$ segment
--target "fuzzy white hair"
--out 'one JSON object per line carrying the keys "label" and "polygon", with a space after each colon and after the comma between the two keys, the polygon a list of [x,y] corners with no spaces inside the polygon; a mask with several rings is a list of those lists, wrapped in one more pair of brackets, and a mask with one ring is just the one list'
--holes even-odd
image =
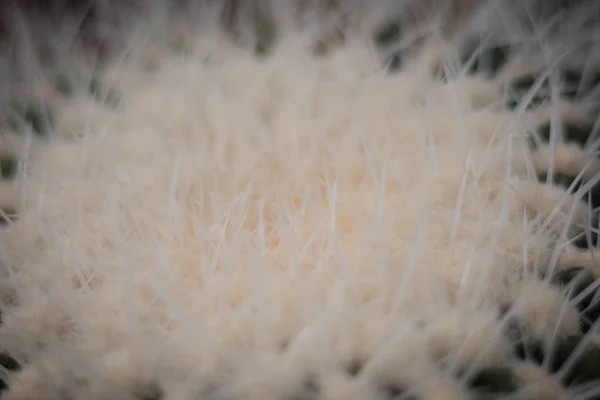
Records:
{"label": "fuzzy white hair", "polygon": [[[599,301],[595,295],[600,267],[594,244],[598,220],[594,192],[600,178],[595,119],[599,93],[593,87],[599,54],[595,46],[597,5],[583,3],[570,14],[555,10],[540,19],[539,1],[474,1],[458,10],[449,2],[335,1],[151,1],[139,1],[126,10],[108,1],[90,3],[96,19],[81,27],[88,9],[56,25],[42,15],[25,17],[16,7],[9,14],[12,29],[2,57],[2,167],[0,247],[0,334],[2,399],[341,400],[524,398],[585,400],[600,397]],[[109,49],[105,54],[85,41],[91,39]]]}

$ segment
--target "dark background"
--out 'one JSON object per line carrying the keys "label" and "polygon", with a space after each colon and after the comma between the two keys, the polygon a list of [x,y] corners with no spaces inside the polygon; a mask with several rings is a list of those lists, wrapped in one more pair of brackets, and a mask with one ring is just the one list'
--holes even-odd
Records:
{"label": "dark background", "polygon": [[[137,11],[145,8],[154,0],[0,0],[0,46],[4,43],[6,38],[10,37],[11,31],[15,27],[16,14],[31,21],[35,21],[34,25],[38,24],[42,33],[38,35],[43,40],[48,28],[52,26],[59,26],[64,19],[76,20],[80,24],[79,39],[85,46],[90,45],[97,50],[108,38],[104,37],[111,29],[103,29],[98,27],[126,25],[128,20],[135,17]],[[600,15],[600,0],[515,0],[519,3],[527,1],[532,1],[535,5],[533,13],[541,19],[545,19],[561,10],[566,11],[583,3],[595,3]],[[209,1],[214,2],[226,2],[232,4],[238,4],[242,2],[249,2],[253,0],[170,0],[171,4],[183,5]],[[454,10],[465,7],[469,0],[432,0],[438,5],[444,2],[451,3]],[[310,2],[324,3],[329,0],[306,0]],[[428,3],[421,0],[415,0],[421,4]],[[473,0],[477,2],[486,0]]]}

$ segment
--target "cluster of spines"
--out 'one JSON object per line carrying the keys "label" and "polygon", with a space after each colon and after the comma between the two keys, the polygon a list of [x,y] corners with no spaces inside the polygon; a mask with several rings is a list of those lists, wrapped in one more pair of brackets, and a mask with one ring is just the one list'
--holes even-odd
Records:
{"label": "cluster of spines", "polygon": [[[52,102],[39,96],[32,96],[24,98],[12,98],[4,108],[0,125],[5,132],[18,135],[33,135],[38,138],[50,138],[55,129],[55,109]],[[97,77],[93,76],[86,78],[78,74],[66,74],[62,73],[48,77],[52,93],[52,98],[58,97],[62,99],[72,98],[80,93],[102,103],[107,107],[118,107],[121,99],[120,93],[114,89],[103,85]],[[19,161],[16,155],[4,150],[0,156],[0,175],[3,181],[11,181],[15,179],[19,170]],[[16,217],[16,213],[7,204],[1,207],[6,215],[0,217],[0,223],[5,224]],[[5,218],[10,215],[10,219]]]}
{"label": "cluster of spines", "polygon": [[[578,385],[600,379],[600,349],[593,344],[585,344],[587,333],[594,328],[600,315],[600,294],[596,278],[592,272],[577,265],[570,269],[558,272],[550,279],[550,283],[563,290],[568,298],[575,302],[581,314],[581,335],[561,339],[548,350],[540,339],[527,337],[517,322],[509,324],[506,334],[514,341],[514,358],[548,367],[548,373],[558,373],[580,347],[586,347],[585,351],[579,354],[566,373],[562,374],[561,379],[565,386]],[[501,365],[495,368],[485,368],[465,376],[460,373],[456,374],[478,398],[498,398],[519,392],[521,385],[518,378],[509,366]],[[14,102],[9,108],[9,112],[4,122],[11,130],[32,132],[39,135],[46,135],[53,130],[52,108],[45,102],[31,102],[22,103]],[[480,43],[475,42],[468,45],[461,58],[463,64],[470,60],[469,73],[493,77],[504,63],[510,58],[511,46],[501,45],[484,47],[482,52]],[[111,89],[104,89],[93,76],[85,85],[68,75],[57,75],[54,80],[54,88],[61,96],[69,97],[79,90],[86,90],[94,97],[113,105],[118,104],[118,94]],[[259,10],[254,13],[257,41],[254,52],[259,56],[266,56],[275,44],[277,30],[273,20]],[[563,71],[562,76],[565,88],[561,95],[573,99],[590,92],[600,81],[600,72],[581,86],[581,72],[573,69]],[[527,74],[516,79],[510,84],[508,108],[515,108],[539,78],[534,74]],[[373,39],[380,48],[384,48],[402,37],[402,23],[397,20],[391,20],[376,32]],[[382,388],[385,399],[420,399],[410,388],[391,383]],[[591,133],[592,125],[584,129],[566,124],[564,130],[566,140],[578,142],[583,146]],[[4,156],[0,161],[0,167],[3,179],[14,179],[18,166],[18,162],[9,156]],[[403,64],[403,55],[400,50],[384,58],[384,65],[390,73],[399,70]],[[0,366],[7,371],[18,371],[21,367],[18,362],[7,354],[0,354]],[[302,399],[318,399],[319,387],[315,381],[307,381]],[[553,176],[554,184],[562,185],[567,189],[576,178],[557,174]],[[548,91],[540,90],[531,103],[532,108],[549,99]],[[591,196],[587,197],[594,208],[600,206],[600,196],[593,187]],[[348,375],[357,376],[361,369],[360,362],[348,367]],[[550,139],[550,123],[539,128],[542,138]],[[156,400],[162,396],[159,391],[143,400]],[[546,183],[547,176],[542,173],[539,177],[540,183]],[[590,243],[579,241],[580,247],[589,247]],[[0,389],[6,389],[4,381],[0,378]],[[511,312],[509,306],[499,317]]]}
{"label": "cluster of spines", "polygon": [[[597,329],[597,322],[600,316],[600,300],[599,281],[591,270],[577,266],[554,273],[550,280],[550,284],[562,291],[569,301],[573,302],[580,313],[581,334],[575,336],[557,337],[555,342],[549,344],[541,338],[535,338],[517,321],[510,319],[506,333],[514,345],[514,358],[544,368],[548,374],[560,374],[559,379],[563,386],[570,388],[596,381],[600,382],[600,349],[597,344],[590,343],[588,333],[593,334]],[[461,64],[468,66],[467,74],[493,79],[517,51],[511,46],[504,43],[485,45],[476,40],[467,42],[460,55]],[[506,108],[513,110],[524,101],[526,96],[539,81],[543,79],[542,88],[535,91],[533,100],[529,101],[526,108],[531,109],[551,102],[551,95],[548,81],[541,70],[535,73],[531,73],[516,77],[508,84]],[[590,94],[600,82],[600,70],[592,74],[591,79],[582,80],[582,70],[564,68],[560,73],[560,97],[569,100],[575,100]],[[583,148],[595,134],[594,120],[586,124],[571,124],[567,121],[562,122],[564,135],[563,143],[575,143]],[[496,376],[490,389],[500,392],[506,390],[513,392],[518,392],[518,385],[514,385],[516,378],[509,368],[501,367],[497,370],[483,371],[484,375]],[[553,184],[561,186],[565,191],[576,192],[583,182],[577,176],[566,176],[559,169],[551,176]],[[595,185],[585,194],[579,194],[595,212],[600,205],[600,187]],[[548,143],[551,139],[551,124],[549,122],[537,127],[537,132]],[[594,244],[588,242],[587,237],[581,237],[573,243],[582,248],[589,248]],[[539,173],[538,178],[539,184],[551,184],[546,173]],[[503,310],[502,316],[510,312],[510,306]],[[597,398],[596,394],[583,398]],[[594,237],[598,237],[596,232],[592,232]],[[439,74],[437,79],[444,79]]]}
{"label": "cluster of spines", "polygon": [[[6,105],[1,124],[3,130],[18,135],[34,135],[39,138],[51,138],[55,123],[55,111],[50,102],[37,97],[33,96],[25,99],[14,99]],[[80,91],[110,107],[115,107],[119,104],[120,96],[118,92],[111,88],[105,88],[95,76],[87,80],[78,75],[58,74],[49,78],[54,94],[64,99],[74,96]],[[16,154],[4,151],[0,156],[0,176],[3,181],[10,182],[16,180],[21,164]],[[21,364],[14,358],[5,352],[0,352],[0,393],[8,388],[4,375],[21,371]],[[18,212],[11,204],[2,204],[0,210],[0,224],[4,225],[14,223],[18,216]],[[0,324],[2,322],[0,311]]]}
{"label": "cluster of spines", "polygon": [[[550,279],[550,284],[563,292],[568,300],[574,304],[580,313],[581,334],[560,338],[550,345],[546,344],[542,338],[531,337],[527,329],[511,319],[505,332],[514,345],[513,360],[533,364],[545,369],[548,374],[560,374],[560,382],[568,388],[600,381],[600,347],[595,343],[590,343],[588,333],[596,330],[600,315],[600,282],[591,270],[582,267],[575,266],[555,273]],[[469,40],[461,47],[460,64],[467,67],[467,74],[493,80],[516,52],[515,45],[503,43],[484,44],[479,40]],[[495,398],[510,397],[523,391],[524,385],[509,364],[495,367],[480,369],[467,377],[457,374],[457,379],[461,379],[478,398]],[[551,102],[551,95],[548,78],[543,76],[543,70],[516,77],[507,85],[505,108],[513,110],[521,103],[538,80],[543,80],[541,87],[535,91],[533,99],[527,103],[528,110]],[[403,22],[401,17],[391,19],[379,27],[374,34],[373,41],[385,55],[381,65],[390,74],[403,68],[404,55],[402,50],[385,52],[403,37]],[[590,95],[600,85],[600,70],[591,72],[584,80],[582,71],[576,68],[564,68],[559,70],[560,97],[572,101]],[[567,121],[562,123],[563,142],[577,143],[581,148],[587,145],[590,138],[596,137],[594,121],[590,120],[587,124],[572,124]],[[559,170],[551,177],[553,183],[573,192],[577,191],[583,182],[575,176],[567,176]],[[411,394],[410,389],[390,383],[386,388],[386,399],[418,399],[419,395]],[[595,185],[587,193],[579,195],[595,210],[600,206],[600,185]],[[550,141],[552,123],[548,122],[536,128],[539,134],[546,142]],[[580,248],[591,248],[595,241],[590,242],[583,236],[573,242]],[[549,184],[547,173],[540,173],[538,177],[539,184]],[[500,319],[510,312],[510,305],[500,313]],[[436,79],[444,80],[440,67],[436,72]],[[600,393],[587,396],[583,397],[589,399],[599,397]],[[597,233],[593,230],[592,237],[597,238]],[[358,371],[361,367],[353,367]]]}

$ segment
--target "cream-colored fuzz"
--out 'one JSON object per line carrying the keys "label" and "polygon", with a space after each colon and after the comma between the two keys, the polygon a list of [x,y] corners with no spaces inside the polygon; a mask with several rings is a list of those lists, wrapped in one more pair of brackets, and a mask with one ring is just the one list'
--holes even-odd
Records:
{"label": "cream-colored fuzz", "polygon": [[[5,300],[18,300],[19,307],[6,311],[0,335],[4,348],[27,357],[27,367],[12,378],[5,399],[53,399],[66,392],[76,399],[122,399],[148,395],[156,381],[168,400],[192,399],[216,389],[226,399],[278,399],[319,389],[321,400],[379,399],[381,386],[403,383],[430,399],[466,399],[469,395],[439,367],[437,360],[449,356],[459,368],[476,363],[487,367],[505,359],[511,346],[499,318],[501,306],[514,303],[514,313],[536,333],[574,334],[579,330],[577,312],[559,291],[538,278],[546,269],[567,267],[559,253],[577,225],[588,222],[587,206],[561,190],[535,182],[535,172],[546,153],[533,158],[526,135],[550,114],[516,114],[487,107],[501,89],[486,81],[460,80],[447,86],[433,80],[434,41],[396,75],[386,75],[368,43],[353,38],[327,58],[314,59],[295,35],[282,39],[272,57],[261,61],[226,44],[218,34],[198,37],[197,52],[186,59],[165,50],[154,60],[152,72],[141,68],[142,59],[117,65],[102,78],[123,92],[120,106],[114,109],[82,96],[58,101],[56,138],[29,146],[28,169],[18,187],[1,191],[19,196],[20,219],[0,232],[5,269],[1,286]],[[357,377],[344,373],[351,363],[364,364]],[[556,159],[576,168],[580,165],[560,154]],[[572,249],[568,257],[589,257]],[[204,57],[212,50],[219,54],[212,61]]]}

